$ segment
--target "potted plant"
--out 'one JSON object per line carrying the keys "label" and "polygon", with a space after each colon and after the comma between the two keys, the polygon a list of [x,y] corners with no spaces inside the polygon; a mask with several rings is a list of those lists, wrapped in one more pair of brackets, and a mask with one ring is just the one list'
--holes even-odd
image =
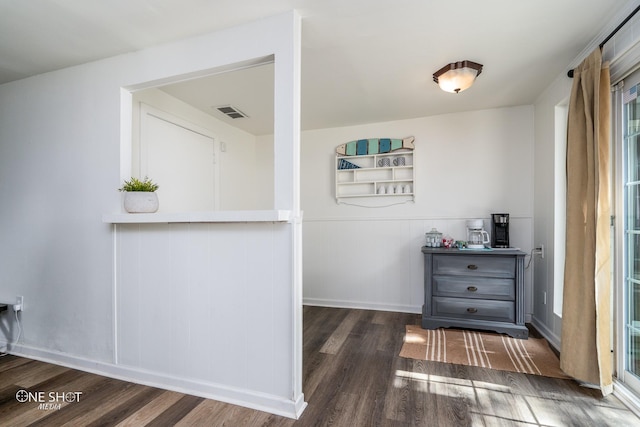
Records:
{"label": "potted plant", "polygon": [[155,192],[159,187],[159,186],[147,177],[142,180],[133,177],[129,180],[125,180],[123,185],[119,189],[119,191],[124,192],[124,207],[127,212],[132,213],[152,213],[157,211],[159,206],[158,198]]}

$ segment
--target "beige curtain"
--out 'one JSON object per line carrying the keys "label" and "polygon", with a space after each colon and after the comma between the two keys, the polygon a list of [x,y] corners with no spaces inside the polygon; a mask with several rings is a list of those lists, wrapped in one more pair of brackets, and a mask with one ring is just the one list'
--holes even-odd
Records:
{"label": "beige curtain", "polygon": [[610,322],[610,217],[609,194],[610,130],[610,78],[608,66],[603,64],[600,49],[596,49],[575,71],[569,109],[567,143],[567,181],[566,248],[561,341],[561,368],[568,374],[581,381],[599,386],[603,394],[612,392],[612,358],[610,346],[611,331]]}

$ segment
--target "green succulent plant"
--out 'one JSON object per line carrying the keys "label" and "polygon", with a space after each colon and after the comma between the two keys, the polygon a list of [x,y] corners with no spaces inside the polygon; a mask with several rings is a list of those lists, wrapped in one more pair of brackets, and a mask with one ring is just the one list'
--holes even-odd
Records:
{"label": "green succulent plant", "polygon": [[119,191],[124,192],[153,192],[157,190],[159,186],[147,177],[142,180],[132,177],[129,181],[125,180],[123,185],[119,189]]}

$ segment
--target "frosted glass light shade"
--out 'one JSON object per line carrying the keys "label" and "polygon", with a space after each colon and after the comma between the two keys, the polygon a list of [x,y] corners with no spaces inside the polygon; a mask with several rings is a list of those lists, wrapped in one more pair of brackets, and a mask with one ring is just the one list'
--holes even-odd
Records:
{"label": "frosted glass light shade", "polygon": [[473,83],[482,70],[482,64],[464,60],[459,62],[449,64],[433,74],[433,79],[439,86],[443,90],[447,92],[456,93],[468,89]]}

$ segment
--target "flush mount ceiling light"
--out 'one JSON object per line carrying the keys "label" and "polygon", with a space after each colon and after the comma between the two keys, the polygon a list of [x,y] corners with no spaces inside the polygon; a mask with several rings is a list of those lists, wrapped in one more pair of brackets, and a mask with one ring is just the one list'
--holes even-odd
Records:
{"label": "flush mount ceiling light", "polygon": [[433,80],[438,84],[441,89],[447,92],[456,93],[468,89],[473,83],[475,79],[482,71],[483,65],[467,60],[451,63],[445,66],[433,74]]}

